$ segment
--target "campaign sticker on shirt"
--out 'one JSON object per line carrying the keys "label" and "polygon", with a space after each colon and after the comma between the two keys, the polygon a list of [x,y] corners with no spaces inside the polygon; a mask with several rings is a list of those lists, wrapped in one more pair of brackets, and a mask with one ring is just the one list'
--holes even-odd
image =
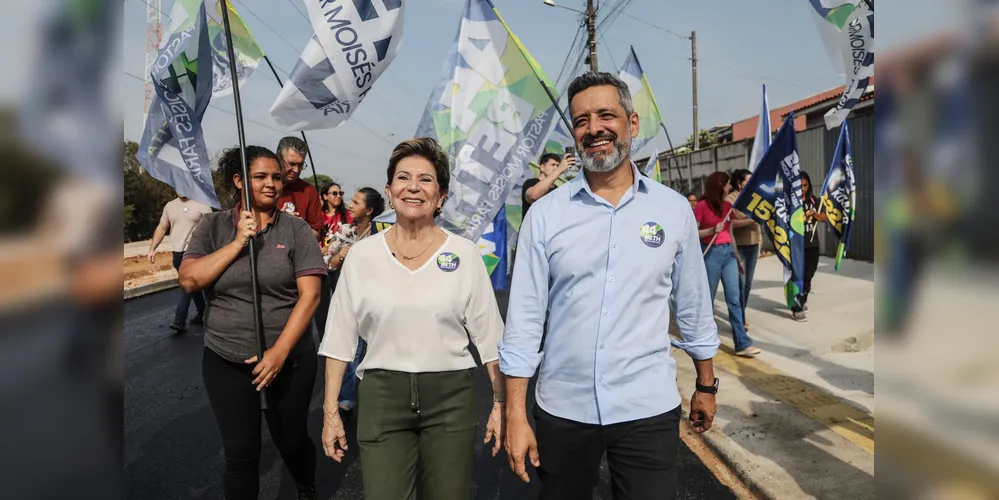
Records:
{"label": "campaign sticker on shirt", "polygon": [[642,226],[640,234],[643,243],[648,246],[654,248],[660,247],[665,240],[663,228],[656,222],[647,222]]}
{"label": "campaign sticker on shirt", "polygon": [[283,212],[288,213],[293,213],[296,211],[296,207],[294,203],[289,201],[285,203],[282,209]]}
{"label": "campaign sticker on shirt", "polygon": [[458,255],[448,252],[442,252],[437,258],[437,265],[442,271],[451,272],[457,270],[460,264],[460,259]]}

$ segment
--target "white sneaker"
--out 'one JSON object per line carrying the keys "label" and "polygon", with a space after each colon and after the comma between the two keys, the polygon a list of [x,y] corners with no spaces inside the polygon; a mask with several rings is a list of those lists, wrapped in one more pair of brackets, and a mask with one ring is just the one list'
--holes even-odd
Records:
{"label": "white sneaker", "polygon": [[735,354],[738,356],[745,357],[749,358],[754,357],[762,352],[760,349],[754,346],[751,346],[747,348],[740,351],[736,351]]}

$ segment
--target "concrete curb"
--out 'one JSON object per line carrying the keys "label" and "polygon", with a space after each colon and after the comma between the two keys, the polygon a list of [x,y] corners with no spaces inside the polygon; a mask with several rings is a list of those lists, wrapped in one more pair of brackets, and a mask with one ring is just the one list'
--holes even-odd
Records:
{"label": "concrete curb", "polygon": [[178,286],[178,282],[177,278],[168,278],[168,279],[133,287],[124,291],[124,300],[126,301],[174,288]]}
{"label": "concrete curb", "polygon": [[769,484],[760,477],[749,470],[740,462],[740,458],[730,451],[740,448],[739,445],[715,427],[699,435],[702,441],[714,454],[736,477],[751,493],[756,498],[762,500],[774,500],[780,498]]}

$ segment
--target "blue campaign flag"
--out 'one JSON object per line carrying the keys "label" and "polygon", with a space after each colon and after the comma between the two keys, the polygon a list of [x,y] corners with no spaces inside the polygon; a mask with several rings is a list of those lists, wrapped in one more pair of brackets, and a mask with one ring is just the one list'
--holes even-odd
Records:
{"label": "blue campaign flag", "polygon": [[776,255],[784,266],[785,296],[788,308],[794,307],[803,285],[804,247],[804,212],[803,208],[800,170],[794,126],[794,114],[791,113],[766,152],[734,204],[733,208],[744,212],[764,227],[773,244]]}
{"label": "blue campaign flag", "polygon": [[509,288],[507,231],[508,223],[506,216],[506,206],[500,208],[492,224],[483,234],[479,242],[480,251],[490,277],[492,285],[495,290],[504,290]]}
{"label": "blue campaign flag", "polygon": [[839,270],[841,262],[845,252],[849,247],[852,222],[855,218],[856,202],[856,185],[847,122],[843,122],[831,165],[820,194],[820,201],[827,215],[829,224],[835,232],[840,240],[836,253],[835,270]]}
{"label": "blue campaign flag", "polygon": [[150,71],[151,82],[156,92],[149,111],[137,155],[139,162],[151,176],[172,186],[178,194],[216,208],[221,208],[214,189],[210,162],[202,133],[201,121],[211,99],[213,88],[213,56],[204,2],[198,9],[197,19],[188,26],[175,32],[164,42]]}

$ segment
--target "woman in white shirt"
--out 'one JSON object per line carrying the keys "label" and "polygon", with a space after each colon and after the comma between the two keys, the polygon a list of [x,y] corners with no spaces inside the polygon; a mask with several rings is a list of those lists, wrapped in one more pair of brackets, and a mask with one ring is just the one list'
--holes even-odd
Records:
{"label": "woman in white shirt", "polygon": [[434,499],[467,498],[474,464],[474,442],[478,420],[474,372],[475,362],[468,349],[469,336],[476,347],[492,381],[494,403],[484,431],[486,444],[494,437],[493,456],[501,449],[505,398],[503,377],[499,370],[497,348],[503,326],[491,284],[477,244],[439,228],[434,221],[444,202],[451,175],[447,155],[432,138],[406,140],[395,148],[389,161],[386,191],[396,212],[397,224],[355,244],[343,266],[330,309],[326,332],[318,353],[327,357],[322,441],[325,453],[339,463],[348,447],[344,428],[337,409],[341,380],[361,337],[367,344],[366,356],[356,372],[360,381],[357,432],[366,500],[394,500],[415,498],[418,467],[422,485],[420,497]]}

